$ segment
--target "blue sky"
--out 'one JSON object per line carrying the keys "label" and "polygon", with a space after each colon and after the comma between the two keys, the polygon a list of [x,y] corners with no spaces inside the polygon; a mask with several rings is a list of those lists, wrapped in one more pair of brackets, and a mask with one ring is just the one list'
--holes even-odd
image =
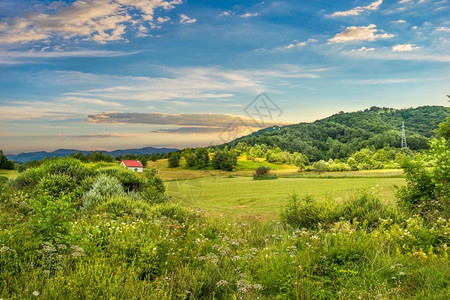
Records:
{"label": "blue sky", "polygon": [[[402,108],[426,105],[447,105],[445,94],[450,94],[450,1],[415,0],[297,1],[266,1],[98,0],[56,1],[0,0],[0,149],[9,154],[30,151],[66,148],[111,150],[121,148],[152,146],[184,147],[216,144],[233,137],[228,126],[237,120],[243,125],[233,133],[240,135],[264,126],[311,121],[342,111],[354,111],[374,106]],[[263,91],[270,99],[265,103],[276,108],[270,116],[265,106],[252,101]],[[266,110],[263,125],[249,110]]]}

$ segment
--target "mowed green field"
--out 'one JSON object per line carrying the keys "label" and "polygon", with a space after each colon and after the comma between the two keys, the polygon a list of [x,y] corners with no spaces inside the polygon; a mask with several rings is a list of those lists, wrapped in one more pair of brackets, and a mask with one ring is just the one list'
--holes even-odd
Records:
{"label": "mowed green field", "polygon": [[362,190],[374,190],[383,201],[395,202],[395,194],[397,187],[405,184],[405,178],[373,178],[369,177],[351,178],[279,178],[275,180],[254,180],[250,177],[207,177],[201,178],[166,182],[167,191],[173,201],[187,207],[204,209],[213,214],[236,215],[247,214],[277,218],[282,207],[287,204],[289,195],[296,192],[300,197],[310,195],[321,201],[341,201]]}

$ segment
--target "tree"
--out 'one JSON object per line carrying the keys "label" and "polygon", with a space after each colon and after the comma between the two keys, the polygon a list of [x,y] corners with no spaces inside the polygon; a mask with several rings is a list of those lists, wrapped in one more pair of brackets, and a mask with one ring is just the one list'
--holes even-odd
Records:
{"label": "tree", "polygon": [[14,163],[13,161],[8,160],[6,156],[4,155],[2,150],[0,150],[0,169],[11,170],[13,170],[15,168]]}
{"label": "tree", "polygon": [[233,150],[229,151],[226,149],[223,151],[217,151],[214,155],[212,161],[212,165],[214,169],[218,169],[226,171],[232,171],[233,169],[237,164],[237,156],[235,152]]}
{"label": "tree", "polygon": [[180,163],[180,154],[175,152],[174,152],[169,156],[168,160],[168,164],[169,168],[172,168],[179,167]]}
{"label": "tree", "polygon": [[195,152],[196,161],[198,169],[199,168],[206,168],[209,164],[209,159],[210,161],[208,149],[204,148],[197,148]]}

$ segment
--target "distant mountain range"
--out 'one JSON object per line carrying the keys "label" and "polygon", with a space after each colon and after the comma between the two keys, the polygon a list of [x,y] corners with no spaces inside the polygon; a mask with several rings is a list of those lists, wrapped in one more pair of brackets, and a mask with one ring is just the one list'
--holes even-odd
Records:
{"label": "distant mountain range", "polygon": [[[6,155],[9,160],[13,160],[19,163],[27,162],[34,160],[41,160],[47,156],[52,157],[65,157],[73,153],[74,154],[79,152],[86,155],[95,151],[85,151],[73,149],[59,149],[52,152],[48,152],[42,151],[37,152],[21,153],[17,155]],[[139,149],[128,149],[109,151],[100,151],[106,154],[115,157],[127,154],[144,155],[150,155],[154,153],[160,154],[173,152],[179,150],[174,148],[162,148],[146,147]]]}

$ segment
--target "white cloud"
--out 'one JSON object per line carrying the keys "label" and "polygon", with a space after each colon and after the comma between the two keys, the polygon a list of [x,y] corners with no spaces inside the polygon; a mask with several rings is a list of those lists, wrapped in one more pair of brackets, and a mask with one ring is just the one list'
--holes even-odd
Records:
{"label": "white cloud", "polygon": [[383,2],[383,0],[377,0],[366,6],[361,6],[345,11],[339,11],[334,13],[329,16],[333,17],[340,17],[353,16],[357,16],[363,13],[370,11],[376,11]]}
{"label": "white cloud", "polygon": [[300,48],[306,46],[307,44],[319,42],[315,39],[312,38],[302,42],[296,41],[283,48],[287,49],[298,48]]}
{"label": "white cloud", "polygon": [[217,16],[228,16],[235,15],[235,12],[234,12],[230,10],[226,11],[224,11]]}
{"label": "white cloud", "polygon": [[375,51],[375,48],[370,48],[362,47],[358,49],[353,49],[352,52],[356,52],[354,51],[361,52],[370,52]]}
{"label": "white cloud", "polygon": [[191,18],[184,14],[181,14],[180,17],[180,23],[189,24],[191,24],[197,22],[197,19],[195,19]]}
{"label": "white cloud", "polygon": [[158,23],[161,24],[167,22],[171,20],[170,17],[163,17],[165,18],[161,17],[158,17],[157,20]]}
{"label": "white cloud", "polygon": [[434,30],[437,32],[450,32],[450,27],[440,26],[442,27],[438,27]]}
{"label": "white cloud", "polygon": [[398,20],[396,21],[391,21],[394,23],[399,24],[403,24],[408,22],[405,20]]}
{"label": "white cloud", "polygon": [[55,6],[48,6],[46,10],[41,11],[29,14],[26,18],[17,17],[7,24],[3,23],[0,27],[0,43],[23,43],[42,40],[47,40],[53,37],[59,37],[66,38],[79,37],[101,43],[124,40],[124,36],[127,30],[131,28],[130,25],[146,23],[153,25],[155,10],[160,9],[169,10],[183,1],[177,0],[172,1],[156,0],[77,0],[70,4]]}
{"label": "white cloud", "polygon": [[241,17],[246,18],[252,17],[256,17],[259,16],[259,13],[246,13],[242,15],[241,16]]}
{"label": "white cloud", "polygon": [[414,50],[420,48],[412,44],[398,44],[394,46],[393,45],[392,50],[394,52],[409,52]]}
{"label": "white cloud", "polygon": [[380,39],[386,39],[394,37],[396,35],[385,33],[377,34],[378,30],[376,29],[376,25],[372,24],[366,26],[355,26],[347,27],[343,32],[336,34],[334,38],[327,40],[331,43],[343,43],[357,41],[374,41]]}

